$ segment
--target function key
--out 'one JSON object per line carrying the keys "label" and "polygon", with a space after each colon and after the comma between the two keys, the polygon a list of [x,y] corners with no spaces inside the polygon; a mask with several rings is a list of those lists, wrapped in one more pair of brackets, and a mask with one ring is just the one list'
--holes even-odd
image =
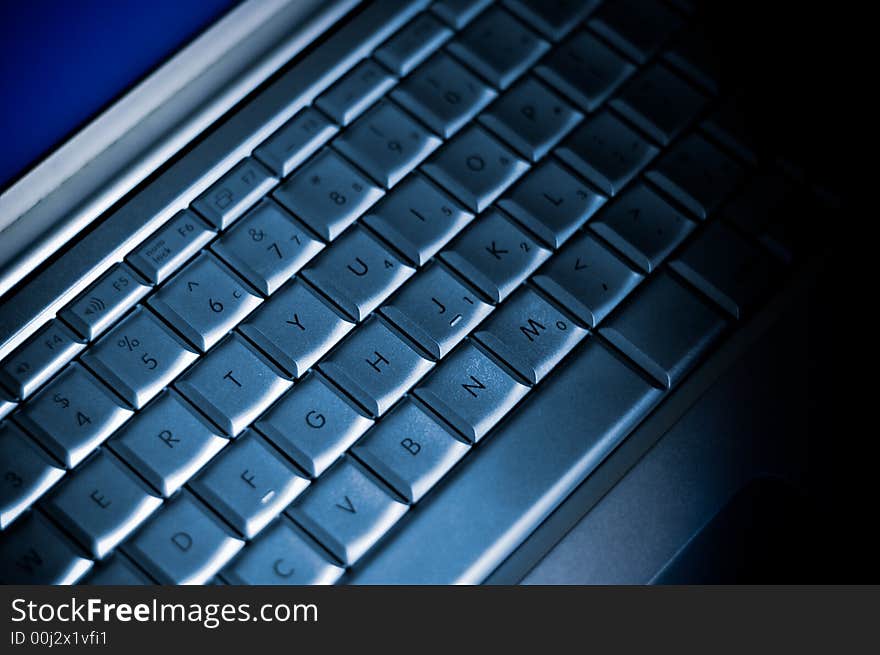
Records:
{"label": "function key", "polygon": [[52,319],[20,346],[2,364],[0,371],[0,382],[9,389],[17,399],[25,399],[49,379],[83,349],[84,345],[73,332],[60,321]]}
{"label": "function key", "polygon": [[280,128],[254,151],[254,156],[262,162],[279,177],[287,176],[338,132],[339,128],[330,121],[319,111],[311,107],[307,107],[298,113]]}
{"label": "function key", "polygon": [[183,210],[176,215],[138,248],[126,258],[128,263],[155,284],[163,282],[200,250],[215,236],[216,232],[208,227],[201,218],[190,210]]}
{"label": "function key", "polygon": [[230,225],[261,197],[274,187],[278,181],[266,168],[253,158],[245,158],[193,202],[192,207],[217,229],[224,229]]}

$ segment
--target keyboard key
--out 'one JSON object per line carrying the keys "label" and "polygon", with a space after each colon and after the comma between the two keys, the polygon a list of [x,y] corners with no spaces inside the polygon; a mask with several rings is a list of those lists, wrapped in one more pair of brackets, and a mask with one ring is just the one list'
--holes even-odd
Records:
{"label": "keyboard key", "polygon": [[441,253],[441,258],[490,298],[496,304],[505,298],[549,257],[550,251],[539,245],[524,232],[502,216],[498,210],[492,209],[476,221],[472,227],[449,249]]}
{"label": "keyboard key", "polygon": [[346,566],[351,566],[377,542],[402,516],[407,511],[407,505],[397,500],[351,460],[346,457],[329,471],[287,511],[288,515],[305,528]]}
{"label": "keyboard key", "polygon": [[16,584],[37,585],[35,584],[70,585],[75,583],[92,567],[93,562],[85,557],[77,547],[45,518],[37,512],[33,512],[0,540],[0,583],[9,585]]}
{"label": "keyboard key", "polygon": [[521,287],[474,335],[484,345],[509,365],[533,385],[540,381],[586,336],[587,331],[571,321],[531,289]]}
{"label": "keyboard key", "polygon": [[552,51],[536,69],[536,73],[571,99],[583,110],[593,113],[635,70],[634,66],[616,54],[595,37],[581,30]]}
{"label": "keyboard key", "polygon": [[545,86],[532,77],[527,77],[515,85],[496,102],[480,115],[479,119],[481,123],[494,132],[526,158],[534,162],[543,157],[567,133],[581,120],[582,114],[576,110]]}
{"label": "keyboard key", "polygon": [[229,447],[202,473],[190,485],[191,489],[220,514],[246,538],[252,539],[308,486],[309,480],[299,475],[292,466],[286,463],[278,452],[255,433],[249,431]]}
{"label": "keyboard key", "polygon": [[601,329],[601,334],[667,388],[676,385],[718,338],[727,325],[723,316],[677,282],[665,271],[653,277],[612,316]]}
{"label": "keyboard key", "polygon": [[201,419],[193,409],[173,391],[167,391],[134,417],[123,429],[108,442],[109,447],[123,459],[160,493],[167,498],[173,494],[230,442],[219,435],[219,431],[211,427],[206,420]]}
{"label": "keyboard key", "polygon": [[505,6],[520,17],[529,25],[540,31],[543,35],[555,41],[560,40],[578,24],[598,4],[598,0],[505,0]]}
{"label": "keyboard key", "polygon": [[17,403],[5,392],[1,386],[0,389],[0,419],[3,419],[17,407]]}
{"label": "keyboard key", "polygon": [[239,335],[233,334],[189,371],[175,386],[186,397],[229,436],[236,436],[249,425],[292,384]]}
{"label": "keyboard key", "polygon": [[381,416],[412,386],[434,366],[432,362],[421,355],[375,316],[356,331],[320,364],[321,371],[358,401],[373,416]]}
{"label": "keyboard key", "polygon": [[204,584],[210,581],[235,555],[245,543],[236,537],[206,508],[189,494],[181,494],[169,502],[134,538],[123,545],[123,550],[161,584]]}
{"label": "keyboard key", "polygon": [[459,130],[498,94],[446,54],[441,52],[433,56],[398,86],[391,94],[392,98],[416,116],[443,138],[448,138]]}
{"label": "keyboard key", "polygon": [[83,584],[94,586],[114,586],[149,585],[154,584],[122,554],[118,553],[105,562],[94,568]]}
{"label": "keyboard key", "polygon": [[339,128],[327,119],[322,113],[311,107],[305,107],[280,128],[254,151],[254,156],[263,163],[279,177],[286,177],[329,140],[338,133]]}
{"label": "keyboard key", "polygon": [[691,123],[695,120],[706,104],[706,99],[700,92],[662,65],[654,65],[642,71],[626,85],[618,97],[609,102],[611,106],[661,145],[667,145]]}
{"label": "keyboard key", "polygon": [[650,180],[700,218],[704,219],[717,208],[739,184],[744,174],[743,169],[733,160],[699,136],[694,134],[679,142],[671,152],[666,153],[646,175]]}
{"label": "keyboard key", "polygon": [[338,123],[344,126],[349,124],[395,85],[396,79],[375,62],[368,59],[361,62],[314,101],[316,106],[330,116]]}
{"label": "keyboard key", "polygon": [[207,351],[248,314],[260,304],[261,299],[245,285],[212,255],[204,253],[186,267],[149,299],[148,303],[155,312],[169,322],[202,352]]}
{"label": "keyboard key", "polygon": [[222,572],[221,576],[231,584],[245,585],[332,585],[344,574],[344,569],[336,564],[316,546],[312,545],[310,540],[285,517],[272,526],[257,540],[245,548],[239,557]]}
{"label": "keyboard key", "polygon": [[629,434],[656,404],[662,394],[595,340],[589,340],[560,370],[532,392],[532,396],[473,457],[469,458],[456,470],[454,484],[443,485],[409,519],[353,577],[354,584],[429,583],[439,584],[456,583],[478,584],[485,580]]}
{"label": "keyboard key", "polygon": [[492,311],[493,307],[479,299],[477,295],[461,283],[441,265],[434,264],[422,271],[387,304],[380,309],[383,314],[436,359],[444,357]]}
{"label": "keyboard key", "polygon": [[138,248],[126,258],[127,262],[155,285],[166,280],[215,236],[216,232],[208,227],[200,217],[188,210],[183,210],[176,215]]}
{"label": "keyboard key", "polygon": [[350,316],[358,322],[362,321],[408,278],[414,273],[414,269],[401,261],[362,228],[357,227],[347,233],[329,250],[312,265],[304,271],[303,276],[325,294]]}
{"label": "keyboard key", "polygon": [[558,248],[574,234],[607,200],[604,196],[595,192],[591,188],[569,173],[554,161],[549,160],[536,167],[497,204],[554,249]]}
{"label": "keyboard key", "polygon": [[517,381],[497,364],[470,343],[466,343],[444,360],[433,374],[414,391],[415,395],[472,442],[480,441],[528,391],[528,387]]}
{"label": "keyboard key", "polygon": [[301,281],[297,279],[290,282],[276,293],[245,323],[239,327],[239,331],[250,339],[274,360],[292,377],[299,378],[354,327],[354,323],[345,318]]}
{"label": "keyboard key", "polygon": [[52,487],[64,474],[64,469],[55,464],[50,458],[12,423],[2,423],[0,427],[0,530],[6,530],[13,522],[19,516]]}
{"label": "keyboard key", "polygon": [[344,399],[316,374],[310,374],[290,391],[259,420],[255,427],[313,478],[319,476],[341,455],[372,425],[373,421],[359,413],[350,402]]}
{"label": "keyboard key", "polygon": [[390,194],[368,212],[362,220],[408,258],[412,262],[421,267],[473,219],[473,215],[420,175],[410,175]]}
{"label": "keyboard key", "polygon": [[242,215],[260,198],[272,189],[279,181],[266,168],[253,158],[245,158],[192,203],[192,207],[211,224],[218,229],[224,229]]}
{"label": "keyboard key", "polygon": [[13,354],[4,361],[0,370],[0,381],[19,399],[27,398],[66,364],[84,348],[84,344],[80,342],[74,333],[61,322],[53,319],[40,329],[15,350]]}
{"label": "keyboard key", "polygon": [[79,335],[91,342],[131,308],[151,290],[150,286],[142,282],[127,264],[117,264],[77,299],[57,315],[74,328]]}
{"label": "keyboard key", "polygon": [[325,149],[308,162],[276,191],[274,196],[282,205],[310,227],[325,240],[333,240],[359,216],[382,196],[383,192],[329,149]]}
{"label": "keyboard key", "polygon": [[571,136],[556,152],[559,157],[592,182],[607,195],[616,195],[645,166],[658,154],[659,150],[644,140],[635,132],[606,110],[594,117],[574,132]]}
{"label": "keyboard key", "polygon": [[490,4],[492,0],[439,0],[431,5],[431,10],[454,28],[457,30],[465,26],[474,18],[486,7]]}
{"label": "keyboard key", "polygon": [[126,538],[162,504],[162,499],[152,494],[110,452],[102,451],[88,461],[62,484],[47,500],[44,508],[97,559],[102,559]]}
{"label": "keyboard key", "polygon": [[198,355],[168,328],[150,310],[139,306],[117,326],[85,353],[82,361],[129,403],[135,409],[141,408],[197,359]]}
{"label": "keyboard key", "polygon": [[382,45],[374,54],[377,59],[394,73],[399,76],[405,76],[435,51],[452,36],[453,32],[430,13],[422,13],[417,16]]}
{"label": "keyboard key", "polygon": [[643,272],[652,272],[694,229],[695,225],[643,183],[637,183],[604,208],[590,224],[591,229],[640,267]]}
{"label": "keyboard key", "polygon": [[480,212],[487,208],[508,186],[528,169],[528,164],[478,127],[472,127],[444,147],[423,166],[423,171],[448,190],[473,212]]}
{"label": "keyboard key", "polygon": [[721,80],[721,60],[715,46],[702,30],[687,30],[670,48],[664,57],[667,61],[711,93],[718,93]]}
{"label": "keyboard key", "polygon": [[272,200],[266,199],[251,210],[230,230],[223,234],[212,247],[215,253],[223,259],[238,273],[264,294],[268,295],[273,293],[319,252],[324,248],[324,244],[313,236],[303,226]]}
{"label": "keyboard key", "polygon": [[388,102],[380,102],[370,110],[334,141],[334,147],[355,162],[375,180],[387,189],[396,184],[441,144],[441,140],[426,130],[396,106]]}
{"label": "keyboard key", "polygon": [[709,115],[701,124],[701,130],[743,160],[753,165],[757,164],[759,148],[755,139],[755,134],[749,123],[748,117],[744,115],[741,102],[735,95],[722,101],[720,107]]}
{"label": "keyboard key", "polygon": [[682,21],[675,12],[658,0],[618,0],[604,3],[590,19],[589,26],[628,57],[640,65],[645,63],[682,25]]}
{"label": "keyboard key", "polygon": [[484,12],[465,29],[448,47],[449,51],[458,56],[499,89],[505,89],[543,54],[549,49],[549,44],[537,36],[519,21],[503,10],[493,7]]}
{"label": "keyboard key", "polygon": [[131,416],[132,412],[115,399],[109,390],[77,363],[72,363],[27,404],[15,419],[45,446],[47,450],[69,469],[78,464]]}
{"label": "keyboard key", "polygon": [[454,437],[413,400],[407,399],[399,405],[360,441],[353,450],[354,454],[378,474],[410,503],[418,502],[468,451],[468,445]]}
{"label": "keyboard key", "polygon": [[534,283],[588,326],[594,327],[639,284],[643,277],[606,249],[593,237],[585,234],[573,241],[554,258],[534,279]]}

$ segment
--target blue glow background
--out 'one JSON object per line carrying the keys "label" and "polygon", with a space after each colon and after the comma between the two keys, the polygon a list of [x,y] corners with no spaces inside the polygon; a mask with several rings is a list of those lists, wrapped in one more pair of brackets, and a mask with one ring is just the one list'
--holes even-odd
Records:
{"label": "blue glow background", "polygon": [[152,0],[148,2],[129,0],[0,0],[0,164],[0,190],[7,187],[60,143],[232,7],[239,0]]}

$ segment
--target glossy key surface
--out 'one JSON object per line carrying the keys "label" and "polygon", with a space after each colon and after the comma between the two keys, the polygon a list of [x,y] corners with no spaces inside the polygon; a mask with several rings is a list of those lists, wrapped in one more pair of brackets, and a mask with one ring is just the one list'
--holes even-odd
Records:
{"label": "glossy key surface", "polygon": [[397,80],[375,61],[367,59],[361,62],[338,81],[315,101],[316,106],[334,119],[338,124],[345,126],[349,124],[391,88]]}
{"label": "glossy key surface", "polygon": [[64,476],[64,469],[55,462],[13,423],[5,422],[0,425],[0,530],[5,530],[28,508],[57,482]]}
{"label": "glossy key surface", "polygon": [[189,210],[183,210],[177,214],[166,224],[127,257],[127,261],[146,278],[155,284],[165,281],[214,237],[216,233],[201,217]]}
{"label": "glossy key surface", "polygon": [[76,583],[93,565],[92,560],[88,559],[83,551],[64,535],[43,515],[37,512],[33,512],[0,539],[0,584],[50,585],[70,585]]}
{"label": "glossy key surface", "polygon": [[374,56],[395,74],[401,76],[406,75],[437,49],[452,36],[452,30],[432,14],[425,12],[413,19],[380,47],[376,51]]}
{"label": "glossy key surface", "polygon": [[192,207],[215,227],[221,229],[227,227],[238,218],[263,195],[276,185],[278,181],[264,166],[254,159],[246,157],[198,198],[193,203]]}
{"label": "glossy key surface", "polygon": [[337,133],[339,129],[322,113],[311,107],[307,107],[299,112],[254,151],[254,155],[279,177],[286,177]]}
{"label": "glossy key surface", "polygon": [[25,398],[31,395],[76,355],[85,346],[78,337],[61,321],[51,320],[20,346],[10,357],[3,361],[0,370],[0,381],[18,398]]}

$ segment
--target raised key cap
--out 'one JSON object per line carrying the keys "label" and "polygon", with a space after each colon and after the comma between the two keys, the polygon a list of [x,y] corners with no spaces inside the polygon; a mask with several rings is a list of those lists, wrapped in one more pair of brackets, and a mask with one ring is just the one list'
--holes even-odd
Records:
{"label": "raised key cap", "polygon": [[16,408],[17,404],[13,398],[0,386],[0,419],[4,418]]}
{"label": "raised key cap", "polygon": [[273,295],[248,321],[239,327],[240,332],[250,339],[280,365],[282,369],[295,378],[303,376],[309,368],[354,327],[354,323],[345,318],[326,301],[309,288],[305,283],[298,279],[292,281]]}
{"label": "raised key cap", "polygon": [[64,482],[47,500],[45,509],[86,548],[95,558],[102,559],[127,537],[161,505],[162,499],[154,495],[108,451],[101,451],[87,462]]}
{"label": "raised key cap", "polygon": [[64,469],[55,464],[50,458],[12,423],[2,423],[0,427],[0,530],[4,530],[64,475]]}
{"label": "raised key cap", "polygon": [[407,511],[407,506],[395,498],[350,459],[345,458],[329,471],[286,512],[314,536],[343,563],[348,566],[352,565],[378,541],[401,517]]}
{"label": "raised key cap", "polygon": [[121,553],[118,553],[106,561],[95,567],[82,584],[93,586],[149,585],[154,584]]}
{"label": "raised key cap", "polygon": [[17,421],[34,436],[60,461],[68,468],[73,468],[129,418],[132,412],[122,406],[121,401],[115,399],[109,390],[77,363],[73,363],[31,400],[16,417]]}
{"label": "raised key cap", "polygon": [[247,342],[240,335],[234,334],[205,357],[180,380],[174,386],[228,435],[234,437],[252,422],[292,384]]}
{"label": "raised key cap", "polygon": [[55,585],[70,585],[76,583],[93,565],[74,544],[38,512],[33,512],[0,540],[0,584]]}
{"label": "raised key cap", "polygon": [[127,262],[154,284],[161,283],[168,278],[212,239],[216,233],[206,225],[202,218],[187,209],[177,214],[151,237],[127,257]]}
{"label": "raised key cap", "polygon": [[380,47],[374,54],[379,61],[397,75],[402,76],[406,75],[429,56],[451,37],[453,32],[436,18],[428,13],[422,13],[413,19]]}
{"label": "raised key cap", "polygon": [[192,203],[192,207],[211,224],[218,229],[224,229],[230,225],[261,197],[274,187],[278,181],[264,166],[252,158],[245,158]]}
{"label": "raised key cap", "polygon": [[338,132],[338,128],[320,112],[311,107],[306,107],[294,116],[254,151],[254,156],[262,162],[279,177],[286,177]]}
{"label": "raised key cap", "polygon": [[341,125],[348,125],[371,105],[380,98],[396,83],[396,79],[373,60],[364,60],[315,100],[315,104]]}
{"label": "raised key cap", "polygon": [[491,4],[491,0],[439,0],[432,4],[431,10],[456,29],[460,29],[466,25],[482,11],[486,7]]}
{"label": "raised key cap", "polygon": [[682,21],[675,12],[658,0],[618,0],[604,3],[589,20],[589,27],[602,36],[638,64],[643,64],[682,26]]}
{"label": "raised key cap", "polygon": [[358,412],[350,401],[344,399],[319,376],[313,373],[297,384],[257,422],[255,427],[312,477],[318,477],[372,425],[373,421]]}
{"label": "raised key cap", "polygon": [[72,331],[59,321],[52,319],[20,346],[2,364],[0,371],[0,381],[19,399],[27,398],[85,347]]}
{"label": "raised key cap", "polygon": [[569,32],[598,4],[598,0],[505,0],[505,6],[523,19],[526,24],[534,27],[547,37],[557,41]]}
{"label": "raised key cap", "polygon": [[150,291],[151,287],[140,280],[127,264],[117,264],[76,300],[59,312],[59,316],[69,324],[86,340],[93,340],[125,313]]}

